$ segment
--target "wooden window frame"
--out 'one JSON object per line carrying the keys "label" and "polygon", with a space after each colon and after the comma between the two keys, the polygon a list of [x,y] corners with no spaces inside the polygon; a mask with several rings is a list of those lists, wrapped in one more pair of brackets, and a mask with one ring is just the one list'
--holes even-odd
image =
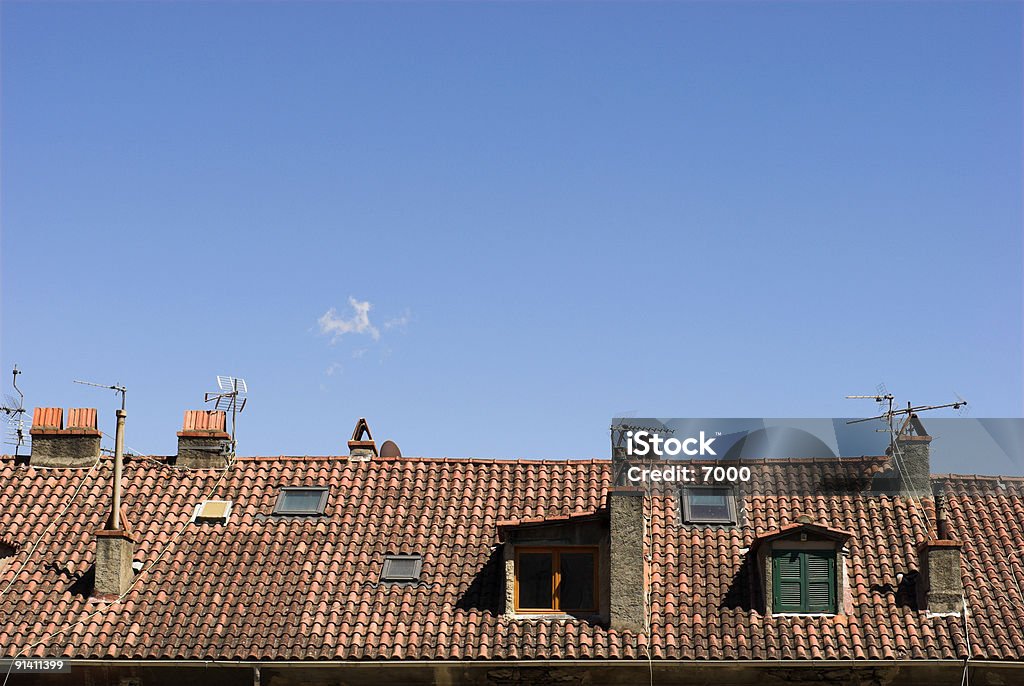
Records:
{"label": "wooden window frame", "polygon": [[[839,557],[836,550],[822,549],[787,549],[781,548],[771,550],[772,578],[772,614],[821,614],[834,615],[838,613],[838,591]],[[816,555],[824,557],[829,560],[830,573],[829,584],[829,608],[823,609],[810,609],[808,596],[809,582],[807,568],[807,559],[809,555]],[[776,559],[785,556],[794,554],[800,557],[800,578],[801,600],[799,608],[787,607],[780,607],[780,600],[781,595],[780,586],[781,581]]]}
{"label": "wooden window frame", "polygon": [[[599,570],[600,558],[598,546],[586,545],[562,545],[560,546],[516,546],[515,551],[515,582],[514,597],[515,613],[520,614],[598,614],[600,602]],[[561,581],[560,558],[560,553],[580,553],[589,551],[593,560],[593,601],[596,607],[588,608],[581,608],[563,609],[559,607],[559,593]],[[545,608],[520,608],[520,554],[528,554],[549,553],[552,557],[552,575],[551,604],[555,607]]]}

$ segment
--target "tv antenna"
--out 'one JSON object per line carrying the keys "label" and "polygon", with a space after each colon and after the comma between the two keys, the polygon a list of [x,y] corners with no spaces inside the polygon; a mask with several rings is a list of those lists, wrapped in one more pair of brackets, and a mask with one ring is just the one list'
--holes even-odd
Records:
{"label": "tv antenna", "polygon": [[968,401],[957,395],[956,402],[934,405],[922,405],[914,406],[908,400],[907,407],[896,409],[894,395],[885,391],[884,385],[879,385],[880,392],[874,395],[847,395],[846,399],[874,399],[881,408],[886,408],[875,416],[847,421],[846,424],[854,424],[877,420],[884,420],[887,425],[891,441],[895,442],[897,432],[896,425],[897,418],[904,417],[904,421],[899,430],[900,431],[913,429],[911,422],[921,412],[950,408],[962,412],[968,405]]}
{"label": "tv antenna", "polygon": [[[908,401],[906,408],[894,409],[894,399],[892,395],[887,395],[882,399],[888,401],[888,409],[884,412],[878,415],[870,417],[848,421],[847,424],[851,424],[860,423],[877,419],[885,419],[890,420],[902,416],[908,416],[922,412],[946,408],[951,408],[958,410],[968,405],[967,401],[961,398],[954,402],[935,405],[924,405],[914,406]],[[845,396],[850,399],[865,398],[873,398],[877,401],[881,402],[877,396]]]}
{"label": "tv antenna", "polygon": [[230,454],[233,458],[236,452],[236,429],[237,415],[243,411],[247,403],[247,385],[244,379],[229,376],[217,375],[218,391],[204,393],[204,402],[214,402],[214,409],[230,412],[232,423],[231,429]]}
{"label": "tv antenna", "polygon": [[8,427],[8,444],[15,446],[15,458],[20,458],[20,447],[28,447],[30,440],[25,418],[24,395],[17,385],[17,377],[23,372],[14,365],[13,370],[13,388],[18,395],[17,399],[8,393],[4,395],[4,404],[0,409],[7,417]]}
{"label": "tv antenna", "polygon": [[112,390],[121,395],[121,409],[123,412],[126,408],[126,394],[127,390],[125,386],[117,384],[110,385],[94,383],[92,382],[77,380],[73,380],[73,383],[94,387]]}

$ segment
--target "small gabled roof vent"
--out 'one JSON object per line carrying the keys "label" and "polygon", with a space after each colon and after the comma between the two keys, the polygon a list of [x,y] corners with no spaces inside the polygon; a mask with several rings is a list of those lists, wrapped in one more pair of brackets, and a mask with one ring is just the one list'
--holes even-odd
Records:
{"label": "small gabled roof vent", "polygon": [[205,500],[196,505],[194,511],[193,515],[190,521],[197,522],[209,522],[226,523],[230,515],[232,505],[232,501],[226,500]]}
{"label": "small gabled roof vent", "polygon": [[350,459],[354,461],[366,461],[378,455],[377,447],[365,418],[359,418],[352,434],[352,438],[348,442]]}

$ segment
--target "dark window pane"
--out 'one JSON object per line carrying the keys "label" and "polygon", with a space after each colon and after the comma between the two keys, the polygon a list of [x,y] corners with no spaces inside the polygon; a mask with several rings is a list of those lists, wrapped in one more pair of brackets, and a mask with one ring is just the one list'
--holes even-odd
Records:
{"label": "dark window pane", "polygon": [[560,578],[559,597],[560,609],[566,611],[596,609],[594,598],[594,557],[592,553],[588,552],[575,553],[571,552],[560,552]]}
{"label": "dark window pane", "polygon": [[520,553],[518,561],[519,605],[520,609],[552,609],[552,580],[553,574],[551,553]]}

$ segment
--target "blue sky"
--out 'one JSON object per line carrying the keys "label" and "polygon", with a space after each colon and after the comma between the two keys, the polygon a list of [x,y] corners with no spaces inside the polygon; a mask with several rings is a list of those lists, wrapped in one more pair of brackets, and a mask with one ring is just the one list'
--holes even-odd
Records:
{"label": "blue sky", "polygon": [[114,395],[70,383],[77,378],[128,385],[128,445],[153,454],[173,454],[183,409],[198,408],[218,373],[246,377],[252,396],[239,428],[243,454],[338,454],[359,416],[367,416],[378,440],[394,438],[408,455],[605,458],[611,416],[844,416],[874,409],[841,398],[885,384],[903,400],[945,403],[955,391],[971,400],[974,417],[1022,415],[1022,5],[1015,3],[542,4],[156,3],[69,4],[4,2],[0,8],[2,73],[2,379],[17,362],[29,405],[96,406],[111,433]]}

